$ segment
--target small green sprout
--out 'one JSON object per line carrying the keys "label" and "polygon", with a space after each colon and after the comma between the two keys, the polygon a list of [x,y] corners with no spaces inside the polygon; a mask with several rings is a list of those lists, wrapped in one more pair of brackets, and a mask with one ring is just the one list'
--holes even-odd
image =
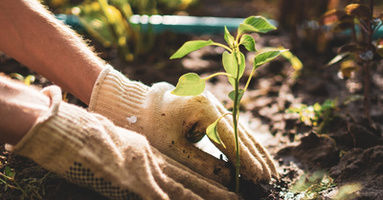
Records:
{"label": "small green sprout", "polygon": [[295,113],[299,115],[299,120],[307,125],[313,126],[315,127],[319,126],[321,122],[330,117],[333,113],[333,112],[337,107],[337,101],[335,100],[331,100],[327,99],[324,103],[320,104],[318,102],[313,105],[309,105],[303,104],[297,107],[291,107],[286,110],[287,113]]}
{"label": "small green sprout", "polygon": [[[229,114],[233,116],[233,125],[235,138],[236,156],[235,166],[236,170],[235,178],[236,182],[236,192],[238,193],[239,189],[240,163],[239,142],[238,135],[239,106],[242,97],[246,91],[251,80],[254,75],[257,68],[271,61],[288,50],[281,48],[265,48],[258,51],[255,47],[255,39],[248,33],[266,33],[270,31],[277,30],[275,26],[271,24],[268,20],[261,16],[250,16],[243,21],[238,27],[236,37],[232,36],[225,26],[224,38],[227,44],[227,45],[215,42],[211,40],[201,40],[189,41],[183,44],[170,58],[171,59],[181,58],[192,52],[207,46],[218,46],[224,48],[225,50],[222,55],[222,63],[225,72],[219,72],[204,78],[199,77],[196,73],[188,73],[180,77],[175,89],[171,93],[180,96],[195,96],[201,94],[204,90],[206,81],[211,78],[220,75],[224,75],[228,77],[228,82],[232,85],[233,89],[228,95],[234,103],[233,109],[231,113],[226,113],[220,117],[207,128],[206,133],[209,138],[216,143],[226,147],[221,140],[217,131],[218,122],[225,116]],[[244,87],[240,89],[239,82],[245,71],[246,65],[245,55],[240,50],[241,45],[247,50],[251,52],[256,52],[251,73]],[[293,58],[290,53],[285,55],[288,57]]]}

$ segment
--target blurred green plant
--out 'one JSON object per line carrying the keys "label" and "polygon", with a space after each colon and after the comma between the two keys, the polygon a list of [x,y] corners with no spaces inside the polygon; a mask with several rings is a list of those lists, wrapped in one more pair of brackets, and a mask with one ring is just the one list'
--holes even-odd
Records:
{"label": "blurred green plant", "polygon": [[16,79],[23,82],[24,84],[29,86],[29,85],[35,81],[35,76],[33,75],[28,75],[24,77],[24,76],[18,73],[13,73],[9,74],[10,77],[14,79]]}
{"label": "blurred green plant", "polygon": [[[133,31],[133,29],[126,19],[133,14],[129,3],[124,3],[118,0],[114,1],[116,5],[109,4],[107,0],[99,0],[93,1],[85,2],[79,6],[71,9],[72,14],[77,15],[81,23],[85,28],[89,34],[97,40],[105,47],[117,47],[121,56],[127,61],[133,60],[133,56],[131,48],[128,45],[128,40],[136,41],[133,38],[137,37],[137,31]],[[136,49],[138,49],[140,45],[136,45]]]}
{"label": "blurred green plant", "polygon": [[71,14],[75,15],[79,18],[81,25],[85,27],[86,31],[96,40],[100,42],[105,47],[112,47],[117,48],[120,55],[125,61],[132,61],[135,55],[147,53],[153,46],[154,42],[154,35],[150,28],[142,32],[140,26],[134,26],[130,24],[128,19],[134,14],[141,14],[150,15],[159,14],[158,7],[174,9],[184,9],[194,2],[193,0],[163,0],[159,1],[153,0],[85,0],[80,2],[80,4],[73,4],[68,0],[42,0],[46,5],[60,13]]}
{"label": "blurred green plant", "polygon": [[14,189],[19,190],[22,194],[24,199],[27,195],[27,194],[22,188],[15,180],[15,174],[16,176],[15,170],[9,167],[10,166],[6,166],[3,168],[3,172],[0,172],[0,184],[4,185],[4,192],[5,192],[9,189]]}
{"label": "blurred green plant", "polygon": [[317,171],[311,174],[303,174],[288,190],[288,192],[294,194],[294,196],[299,196],[296,199],[308,200],[321,199],[321,193],[327,190],[334,188],[336,185],[331,177],[330,177],[325,173],[322,171]]}
{"label": "blurred green plant", "polygon": [[353,74],[361,68],[363,71],[364,106],[364,112],[365,116],[372,125],[372,121],[370,115],[370,88],[371,74],[370,69],[374,62],[383,57],[383,43],[381,39],[374,41],[373,34],[382,26],[383,12],[376,16],[374,16],[374,0],[365,1],[363,2],[354,0],[356,1],[345,6],[343,10],[332,9],[325,13],[322,18],[322,24],[330,26],[334,32],[351,31],[352,36],[351,41],[338,48],[338,55],[333,58],[327,65],[332,65],[336,63],[340,63],[340,74],[342,78],[350,78],[352,74]]}
{"label": "blurred green plant", "polygon": [[362,189],[361,185],[357,183],[351,183],[338,187],[332,178],[323,171],[314,171],[316,172],[303,174],[288,188],[282,190],[279,194],[279,196],[287,200],[313,200],[322,199],[343,200],[354,199],[358,194],[356,193]]}
{"label": "blurred green plant", "polygon": [[288,113],[295,113],[299,115],[299,120],[307,125],[316,127],[320,127],[331,119],[335,110],[337,109],[338,105],[336,100],[332,100],[328,99],[326,101],[321,104],[317,102],[313,105],[310,105],[302,104],[299,106],[292,106],[285,111]]}

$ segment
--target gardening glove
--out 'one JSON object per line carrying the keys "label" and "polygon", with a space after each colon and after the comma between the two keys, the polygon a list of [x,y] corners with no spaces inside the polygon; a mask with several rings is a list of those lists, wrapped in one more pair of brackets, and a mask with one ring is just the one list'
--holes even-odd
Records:
{"label": "gardening glove", "polygon": [[[166,82],[158,83],[150,87],[138,82],[131,81],[111,67],[106,67],[98,78],[92,92],[89,109],[107,117],[120,126],[133,130],[146,136],[150,143],[158,150],[204,176],[227,185],[231,182],[230,172],[223,161],[217,159],[198,149],[189,141],[197,141],[205,135],[206,128],[224,113],[228,112],[216,98],[210,92],[205,92],[201,95],[193,97],[182,97],[171,94],[174,87]],[[257,182],[263,180],[269,181],[272,176],[278,177],[274,163],[266,150],[255,138],[250,130],[239,124],[239,146],[241,162],[241,173],[244,178]],[[236,160],[235,140],[231,116],[225,116],[218,124],[218,133],[226,148],[221,145],[216,145],[229,159],[234,164]]]}
{"label": "gardening glove", "polygon": [[54,86],[42,90],[51,100],[49,111],[41,115],[35,124],[14,148],[14,152],[32,159],[43,167],[60,175],[77,184],[86,186],[111,199],[238,199],[235,194],[227,191],[223,186],[201,177],[185,167],[161,154],[149,144],[145,137],[132,131],[118,127],[101,115],[90,113],[79,107],[65,103],[61,99],[61,92],[58,87]]}

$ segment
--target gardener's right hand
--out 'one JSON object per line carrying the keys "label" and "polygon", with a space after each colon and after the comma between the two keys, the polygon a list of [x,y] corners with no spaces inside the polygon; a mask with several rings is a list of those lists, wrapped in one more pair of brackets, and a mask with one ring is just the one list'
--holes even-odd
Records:
{"label": "gardener's right hand", "polygon": [[[176,96],[170,93],[174,87],[166,83],[159,83],[149,87],[137,82],[130,81],[123,75],[109,67],[103,71],[99,77],[93,90],[90,106],[91,110],[99,113],[107,117],[119,125],[143,134],[147,137],[151,144],[165,154],[187,166],[206,177],[220,182],[226,185],[230,183],[231,174],[223,161],[217,159],[195,147],[190,141],[196,141],[204,136],[206,127],[227,112],[228,112],[214,96],[210,92],[205,92],[201,95],[193,97],[184,97]],[[241,125],[239,126],[239,147],[241,155],[241,173],[244,178],[257,182],[263,180],[269,181],[272,176],[278,177],[275,167],[271,158],[265,149],[256,140],[247,128]],[[216,143],[216,145],[229,159],[234,164],[236,160],[236,154],[235,141],[231,118],[232,117],[228,116],[219,121],[218,130],[221,139],[226,146],[226,149]]]}

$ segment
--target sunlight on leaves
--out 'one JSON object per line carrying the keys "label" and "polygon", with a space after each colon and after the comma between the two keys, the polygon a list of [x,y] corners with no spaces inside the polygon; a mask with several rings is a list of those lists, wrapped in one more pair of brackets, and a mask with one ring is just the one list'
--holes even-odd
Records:
{"label": "sunlight on leaves", "polygon": [[239,34],[246,33],[256,32],[261,33],[266,33],[273,30],[276,30],[276,27],[270,23],[267,19],[261,16],[252,16],[245,19],[244,22],[239,25],[238,32]]}
{"label": "sunlight on leaves", "polygon": [[170,58],[170,59],[174,59],[181,58],[190,53],[191,52],[198,50],[202,48],[213,44],[214,42],[211,40],[206,41],[204,40],[196,40],[192,41],[189,41],[183,44]]}
{"label": "sunlight on leaves", "polygon": [[194,73],[188,73],[186,74],[185,74],[180,77],[175,89],[171,92],[173,94],[179,96],[195,96],[200,94],[204,91],[205,85],[205,80],[200,78],[198,74]]}
{"label": "sunlight on leaves", "polygon": [[273,50],[267,50],[259,53],[255,56],[253,65],[255,66],[253,67],[257,67],[264,64],[269,62],[279,56],[282,52],[287,51],[286,49],[281,50],[275,49],[271,49]]}

